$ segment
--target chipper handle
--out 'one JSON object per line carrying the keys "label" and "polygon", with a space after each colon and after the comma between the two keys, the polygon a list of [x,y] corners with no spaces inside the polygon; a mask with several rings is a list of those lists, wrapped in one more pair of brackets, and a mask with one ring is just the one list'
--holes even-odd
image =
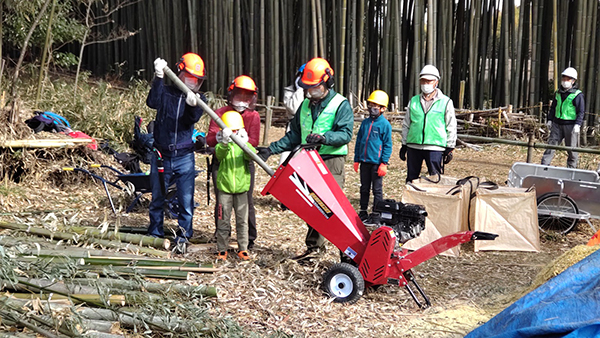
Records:
{"label": "chipper handle", "polygon": [[[266,171],[270,176],[274,176],[274,170],[267,165],[256,153],[252,152],[242,140],[236,135],[232,133],[231,139],[246,153]],[[203,110],[214,120],[221,129],[228,128],[225,124],[217,114],[196,94],[198,103]],[[164,69],[164,72],[167,76],[180,90],[186,94],[191,91],[178,77],[167,65]]]}

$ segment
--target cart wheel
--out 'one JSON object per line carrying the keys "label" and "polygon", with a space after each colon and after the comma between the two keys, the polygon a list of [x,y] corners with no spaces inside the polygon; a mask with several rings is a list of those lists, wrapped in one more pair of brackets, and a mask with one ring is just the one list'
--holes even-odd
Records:
{"label": "cart wheel", "polygon": [[[564,194],[562,196],[558,193],[548,193],[539,197],[537,203],[538,210],[546,210],[577,214],[579,213],[577,205],[571,198]],[[546,233],[552,233],[565,234],[571,231],[575,226],[577,222],[577,219],[564,217],[542,215],[538,215],[539,229]]]}
{"label": "cart wheel", "polygon": [[333,296],[335,302],[353,304],[363,295],[365,284],[364,280],[357,267],[347,263],[336,263],[324,274],[323,288],[332,298]]}

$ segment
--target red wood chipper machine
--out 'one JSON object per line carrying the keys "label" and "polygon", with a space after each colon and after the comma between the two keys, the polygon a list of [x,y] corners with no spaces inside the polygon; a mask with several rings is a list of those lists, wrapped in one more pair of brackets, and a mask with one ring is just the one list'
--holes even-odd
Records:
{"label": "red wood chipper machine", "polygon": [[[426,212],[423,206],[407,204],[386,200],[382,216],[383,225],[370,233],[320,157],[314,145],[307,144],[296,147],[285,161],[274,171],[242,142],[235,134],[231,139],[253,158],[271,177],[261,195],[272,195],[321,234],[344,253],[348,261],[335,264],[324,273],[323,288],[338,303],[355,303],[362,295],[365,288],[388,284],[404,286],[419,307],[424,308],[431,306],[430,300],[416,281],[411,269],[420,264],[451,248],[471,240],[494,240],[498,235],[488,233],[468,231],[445,236],[411,253],[400,247],[403,243],[418,236],[424,228]],[[222,120],[202,100],[198,99],[199,104],[222,129],[226,127]],[[167,66],[164,73],[186,94],[189,90]],[[412,288],[411,283],[423,299],[419,300]]]}

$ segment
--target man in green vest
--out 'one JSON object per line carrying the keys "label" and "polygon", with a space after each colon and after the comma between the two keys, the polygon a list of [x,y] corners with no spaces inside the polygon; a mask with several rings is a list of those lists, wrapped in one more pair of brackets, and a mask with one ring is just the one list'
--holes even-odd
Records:
{"label": "man in green vest", "polygon": [[419,177],[423,161],[426,163],[429,175],[443,174],[443,164],[449,163],[453,157],[452,152],[456,145],[457,125],[453,101],[442,93],[438,86],[440,78],[438,69],[432,65],[427,65],[420,71],[420,80],[421,94],[411,98],[408,109],[403,121],[402,132],[402,145],[399,155],[402,161],[407,161],[407,177],[405,181],[409,182]]}
{"label": "man in green vest", "polygon": [[[311,143],[321,144],[319,154],[339,185],[343,188],[344,184],[344,168],[346,157],[348,153],[348,143],[352,140],[354,117],[352,109],[346,98],[332,90],[334,83],[333,70],[325,59],[319,58],[314,58],[305,65],[299,84],[305,91],[305,98],[295,115],[290,122],[290,130],[279,140],[272,143],[267,148],[257,148],[259,156],[266,161],[269,156],[291,150],[300,144]],[[325,238],[308,225],[308,231],[305,241],[308,250],[298,257],[302,257],[318,249],[324,249]]]}
{"label": "man in green vest", "polygon": [[[548,144],[553,145],[559,145],[564,138],[566,147],[578,147],[579,143],[580,127],[583,122],[585,107],[583,93],[576,87],[575,83],[577,80],[577,72],[573,67],[568,67],[562,73],[561,85],[555,96],[548,114],[547,123],[550,133]],[[578,153],[568,150],[567,168],[577,168]],[[550,165],[555,153],[554,149],[547,149],[543,155],[541,165]]]}

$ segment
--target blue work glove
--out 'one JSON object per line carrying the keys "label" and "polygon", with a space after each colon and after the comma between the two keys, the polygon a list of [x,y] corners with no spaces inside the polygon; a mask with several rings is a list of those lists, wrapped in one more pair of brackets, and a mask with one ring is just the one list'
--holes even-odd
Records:
{"label": "blue work glove", "polygon": [[325,138],[323,135],[317,134],[312,133],[312,134],[307,135],[306,140],[307,143],[314,144],[324,144],[325,142]]}
{"label": "blue work glove", "polygon": [[403,144],[399,152],[399,156],[402,161],[406,161],[407,146]]}

